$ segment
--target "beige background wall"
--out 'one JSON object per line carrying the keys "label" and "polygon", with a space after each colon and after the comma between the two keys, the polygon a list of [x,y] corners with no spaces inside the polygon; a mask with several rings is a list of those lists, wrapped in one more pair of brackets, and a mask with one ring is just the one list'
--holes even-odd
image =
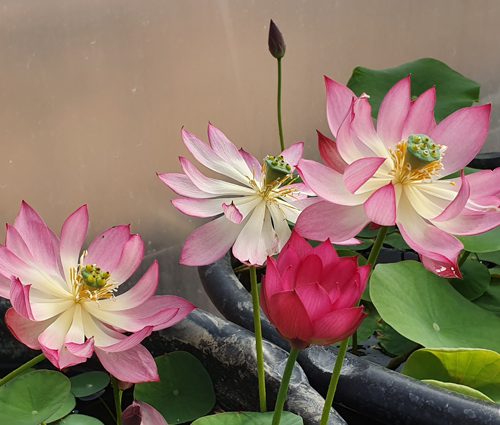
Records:
{"label": "beige background wall", "polygon": [[156,179],[155,171],[179,171],[177,156],[187,154],[180,140],[181,125],[204,137],[208,120],[216,124],[238,145],[260,156],[276,152],[278,144],[275,117],[275,63],[267,51],[268,18],[274,18],[286,36],[288,48],[284,64],[284,120],[286,141],[304,140],[308,157],[316,157],[315,128],[327,132],[322,77],[324,73],[345,83],[356,65],[382,69],[421,57],[436,57],[482,84],[482,100],[493,102],[495,111],[486,151],[500,150],[500,0],[323,0],[319,1],[127,0],[0,0],[0,222],[12,222],[23,198],[33,205],[55,229],[64,218],[84,202],[90,205],[93,235],[116,223],[131,223],[149,244],[149,256],[161,259],[163,293],[182,293],[204,307],[208,305],[197,281],[196,271],[176,264],[182,241],[200,221],[185,218],[169,204],[173,194]]}

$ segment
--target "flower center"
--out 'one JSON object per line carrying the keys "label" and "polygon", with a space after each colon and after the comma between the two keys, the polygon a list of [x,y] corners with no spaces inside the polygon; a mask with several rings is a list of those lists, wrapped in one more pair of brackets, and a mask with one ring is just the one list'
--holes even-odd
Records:
{"label": "flower center", "polygon": [[73,289],[73,294],[75,302],[90,301],[97,301],[111,298],[113,297],[118,285],[113,282],[108,271],[104,271],[95,264],[91,264],[83,265],[83,261],[88,252],[84,251],[82,255],[78,266],[70,269],[70,278]]}
{"label": "flower center", "polygon": [[397,144],[395,148],[390,150],[391,156],[394,164],[393,175],[393,182],[402,184],[402,185],[430,180],[443,168],[442,159],[447,146],[435,144],[431,138],[426,135],[418,134],[414,135],[410,135],[406,141],[402,141]]}
{"label": "flower center", "polygon": [[267,156],[264,161],[263,170],[264,182],[259,189],[256,184],[255,187],[259,193],[260,196],[267,202],[275,202],[275,198],[284,198],[288,196],[292,197],[299,191],[294,187],[289,187],[297,180],[297,176],[291,172],[291,167],[284,159],[281,155],[277,157],[273,156]]}

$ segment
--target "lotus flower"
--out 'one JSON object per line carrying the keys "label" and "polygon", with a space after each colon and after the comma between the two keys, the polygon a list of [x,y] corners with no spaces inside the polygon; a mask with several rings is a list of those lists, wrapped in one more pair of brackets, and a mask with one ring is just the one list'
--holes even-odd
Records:
{"label": "lotus flower", "polygon": [[490,116],[490,105],[468,107],[458,110],[436,125],[434,114],[436,95],[435,88],[431,88],[412,101],[410,94],[410,76],[397,83],[384,98],[379,111],[376,130],[371,117],[371,108],[367,94],[358,98],[346,87],[326,77],[328,122],[337,143],[320,134],[319,149],[325,165],[302,159],[297,168],[305,182],[322,200],[304,211],[297,223],[296,230],[303,236],[318,240],[329,238],[336,242],[351,238],[371,222],[384,226],[397,225],[407,244],[419,253],[426,268],[443,277],[462,277],[456,261],[464,245],[452,235],[475,235],[492,229],[500,224],[500,170],[478,172],[474,174],[448,179],[442,178],[464,168],[480,150],[487,138]]}
{"label": "lotus flower", "polygon": [[[184,198],[174,199],[172,204],[180,211],[193,217],[218,217],[194,231],[188,238],[183,248],[180,260],[181,264],[198,266],[210,264],[224,256],[231,246],[234,256],[243,262],[252,265],[263,265],[268,255],[277,254],[287,241],[291,233],[288,222],[294,223],[305,204],[311,201],[303,200],[308,193],[303,184],[294,184],[295,178],[292,173],[303,152],[303,143],[297,143],[287,149],[278,157],[271,157],[272,165],[266,160],[262,166],[257,159],[242,149],[238,150],[221,131],[209,124],[208,133],[210,145],[206,144],[184,129],[182,131],[183,141],[188,149],[199,162],[208,168],[232,179],[236,183],[205,177],[187,158],[179,157],[184,174],[173,173],[159,174],[159,178],[169,187]],[[284,171],[273,176],[273,169],[280,166]]]}
{"label": "lotus flower", "polygon": [[135,401],[124,410],[122,415],[123,425],[168,425],[166,421],[163,417],[158,411],[148,404],[140,401]]}
{"label": "lotus flower", "polygon": [[[99,235],[90,245],[87,251],[80,252],[87,234],[88,224],[88,212],[85,204],[69,216],[63,224],[60,239],[50,230],[40,216],[24,201],[13,226],[7,225],[6,245],[0,247],[0,273],[10,279],[9,297],[12,305],[5,317],[6,324],[17,339],[32,349],[41,350],[56,367],[63,368],[84,362],[95,352],[105,369],[120,380],[133,383],[159,380],[156,366],[151,354],[139,343],[153,331],[169,327],[186,317],[195,307],[180,297],[170,296],[154,296],[158,285],[158,263],[154,262],[134,287],[120,295],[115,295],[121,285],[132,275],[143,259],[144,245],[140,235],[130,235],[129,226],[116,226]],[[5,279],[1,295],[6,295]]]}
{"label": "lotus flower", "polygon": [[277,259],[269,258],[261,292],[262,307],[267,317],[285,339],[289,340],[293,347],[301,349],[313,344],[320,345],[329,345],[344,339],[353,333],[358,328],[365,316],[362,306],[357,305],[365,288],[370,271],[370,266],[358,267],[356,257],[343,258],[338,256],[329,240],[314,248],[294,231],[291,237]]}

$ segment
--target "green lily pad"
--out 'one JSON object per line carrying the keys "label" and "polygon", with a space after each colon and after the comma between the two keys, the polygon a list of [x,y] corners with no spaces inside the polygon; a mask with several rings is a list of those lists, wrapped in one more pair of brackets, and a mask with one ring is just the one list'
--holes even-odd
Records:
{"label": "green lily pad", "polygon": [[160,356],[155,359],[161,380],[156,383],[150,383],[136,384],[134,392],[135,399],[143,401],[151,405],[161,413],[170,425],[192,421],[210,412],[215,403],[215,396],[211,379],[208,373],[198,359],[189,353],[180,351]]}
{"label": "green lily pad", "polygon": [[484,394],[479,391],[467,386],[448,382],[444,382],[435,380],[426,380],[421,381],[431,385],[451,391],[455,392],[485,401],[494,402],[491,398],[488,397]]}
{"label": "green lily pad", "polygon": [[495,402],[500,402],[500,354],[494,351],[477,349],[459,349],[438,348],[434,349],[419,349],[408,358],[403,370],[404,374],[417,379],[430,379],[469,387],[485,395]]}
{"label": "green lily pad", "polygon": [[500,279],[493,278],[490,285],[485,293],[480,297],[474,300],[474,304],[497,315],[500,315]]}
{"label": "green lily pad", "polygon": [[488,268],[479,262],[477,261],[468,259],[460,268],[464,279],[449,279],[450,284],[463,296],[469,300],[475,300],[485,293],[489,286],[490,286],[491,278]]}
{"label": "green lily pad", "polygon": [[380,346],[384,352],[394,357],[406,354],[418,347],[418,344],[408,339],[400,334],[389,325],[382,320],[377,323],[377,339]]}
{"label": "green lily pad", "polygon": [[365,311],[368,315],[363,321],[357,331],[358,342],[362,342],[370,338],[376,330],[378,326],[378,321],[381,319],[372,303],[367,302],[363,302],[364,308],[365,306]]}
{"label": "green lily pad", "polygon": [[496,251],[494,252],[478,253],[477,255],[481,261],[487,261],[495,264],[500,265],[500,251]]}
{"label": "green lily pad", "polygon": [[414,261],[404,261],[399,263],[378,265],[373,272],[370,283],[370,296],[382,319],[403,336],[425,347],[475,347],[500,351],[500,339],[493,336],[500,335],[500,318],[494,314],[485,310],[464,298],[445,280],[426,270],[421,263]]}
{"label": "green lily pad", "polygon": [[[193,422],[192,425],[272,425],[273,412],[260,413],[254,412],[230,412],[228,413],[223,413],[200,418]],[[302,425],[303,421],[302,418],[289,412],[283,412],[281,418],[280,425]]]}
{"label": "green lily pad", "polygon": [[91,371],[74,376],[70,378],[71,384],[71,391],[75,397],[87,397],[100,391],[104,389],[109,385],[110,379],[109,375],[106,373],[98,371]]}
{"label": "green lily pad", "polygon": [[66,417],[60,421],[59,420],[58,425],[104,425],[101,421],[93,417],[85,415],[77,414],[73,414]]}
{"label": "green lily pad", "polygon": [[385,237],[384,242],[385,245],[388,245],[396,249],[403,250],[401,251],[409,250],[410,248],[403,238],[399,232],[393,232]]}
{"label": "green lily pad", "polygon": [[12,425],[38,425],[46,420],[56,413],[67,400],[67,397],[70,392],[70,382],[68,378],[59,372],[44,370],[37,370],[20,376],[0,387],[0,423]]}
{"label": "green lily pad", "polygon": [[68,393],[65,402],[61,405],[57,411],[48,418],[47,418],[45,422],[47,423],[51,423],[63,418],[67,415],[72,412],[76,405],[76,401],[74,396],[70,393]]}
{"label": "green lily pad", "polygon": [[466,251],[481,253],[500,251],[500,227],[497,228],[482,234],[474,236],[462,236],[458,237],[462,242]]}
{"label": "green lily pad", "polygon": [[370,95],[370,102],[372,106],[372,114],[376,118],[382,100],[391,87],[400,80],[410,74],[412,75],[412,96],[417,96],[433,86],[436,86],[437,98],[435,113],[438,122],[458,109],[469,106],[478,101],[480,88],[479,84],[465,77],[442,62],[431,58],[424,58],[393,68],[378,70],[373,70],[362,67],[355,68],[347,86],[359,96],[364,92]]}

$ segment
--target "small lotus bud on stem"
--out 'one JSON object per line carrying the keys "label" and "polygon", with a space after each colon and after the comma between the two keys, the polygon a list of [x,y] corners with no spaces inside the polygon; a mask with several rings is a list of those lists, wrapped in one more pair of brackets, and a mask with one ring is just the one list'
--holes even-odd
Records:
{"label": "small lotus bud on stem", "polygon": [[283,58],[285,54],[286,46],[283,36],[276,24],[271,19],[270,23],[269,34],[268,42],[269,50],[273,57],[279,60],[279,59]]}

